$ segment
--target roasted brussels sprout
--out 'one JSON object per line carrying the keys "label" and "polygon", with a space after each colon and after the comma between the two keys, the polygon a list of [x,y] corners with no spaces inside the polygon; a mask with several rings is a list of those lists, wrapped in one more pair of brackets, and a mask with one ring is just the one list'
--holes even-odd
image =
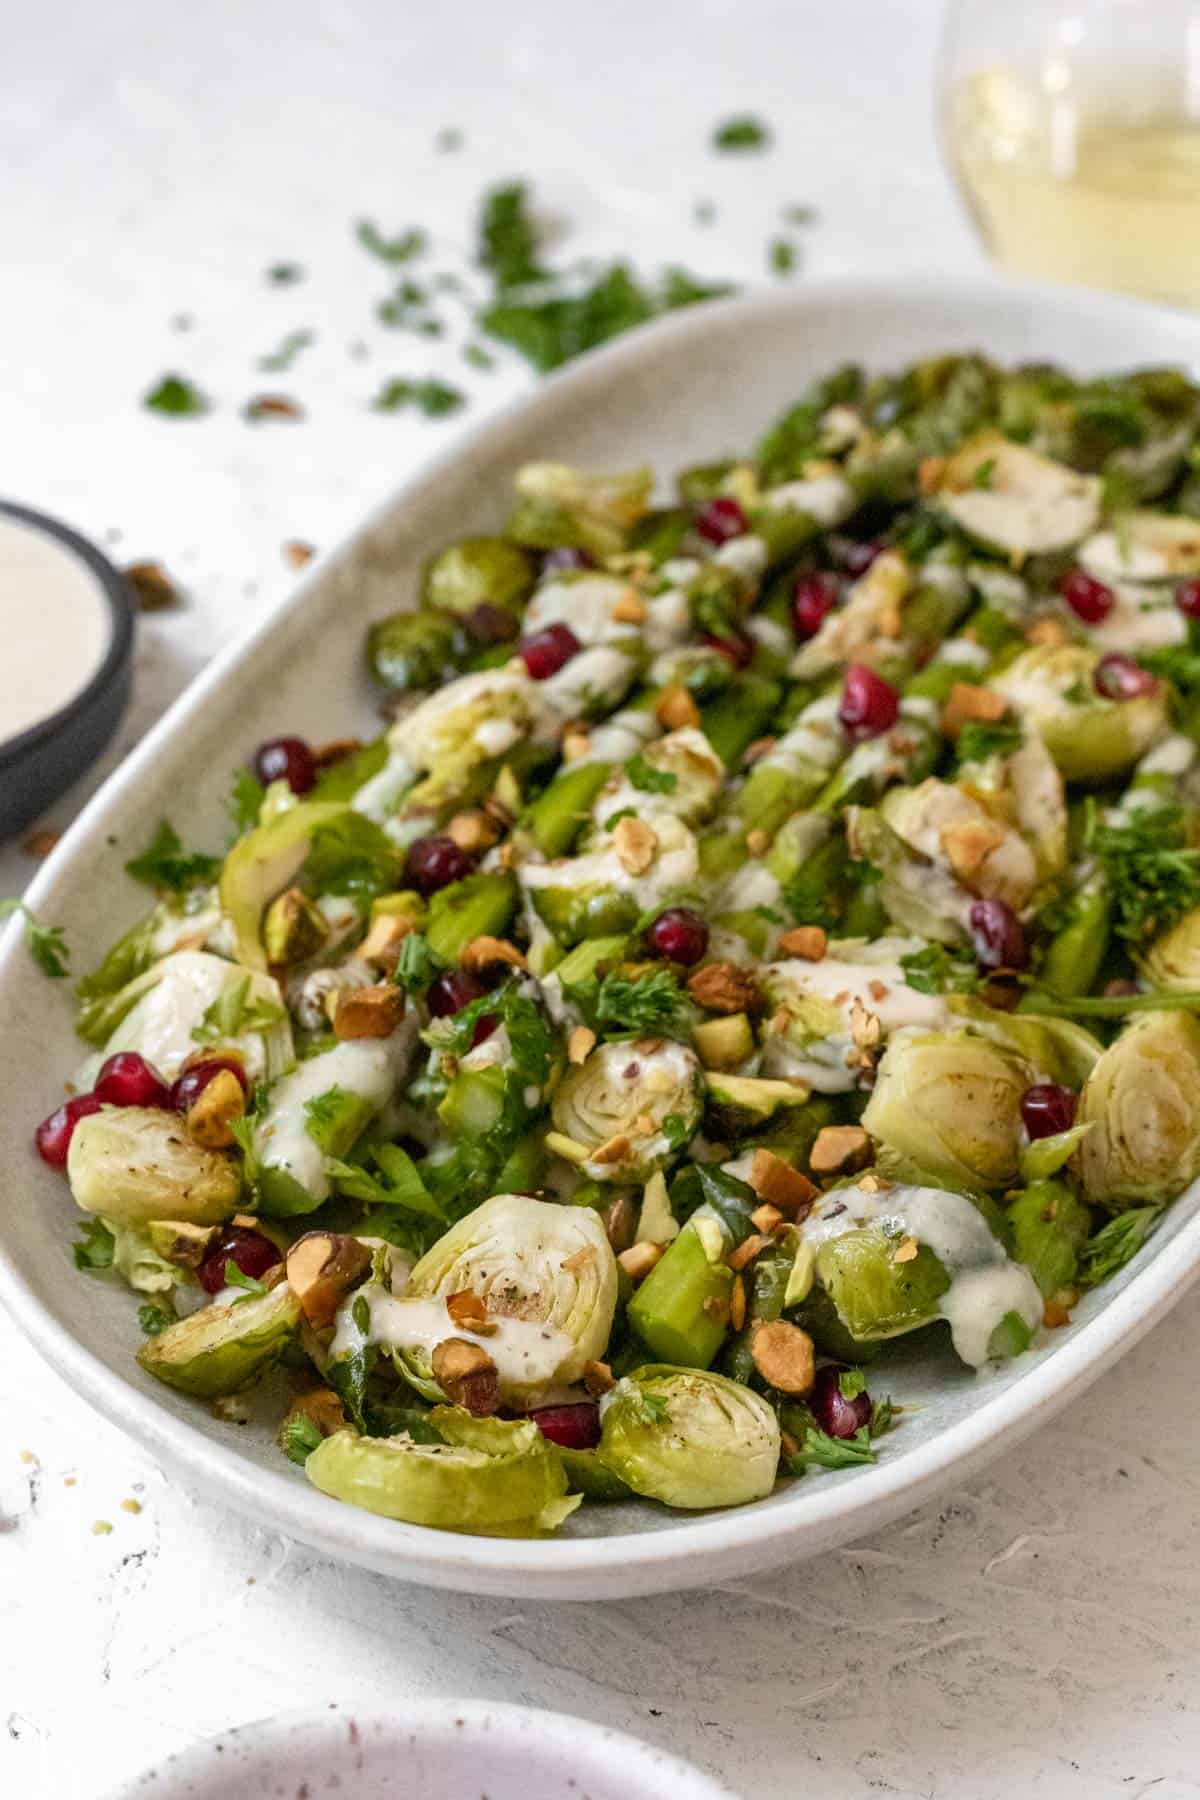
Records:
{"label": "roasted brussels sprout", "polygon": [[460,1408],[437,1407],[428,1418],[441,1442],[418,1442],[408,1434],[391,1437],[361,1437],[349,1429],[333,1433],[308,1456],[304,1468],[309,1481],[332,1498],[399,1521],[480,1535],[537,1536],[556,1528],[580,1502],[567,1494],[567,1478],[559,1454],[531,1421],[475,1418]]}
{"label": "roasted brussels sprout", "polygon": [[1147,752],[1168,726],[1168,692],[1164,684],[1127,699],[1108,699],[1097,690],[1095,679],[1101,656],[1088,644],[1037,645],[1018,656],[990,685],[1006,697],[1018,715],[1036,727],[1063,776],[1070,782],[1100,784],[1128,770]]}
{"label": "roasted brussels sprout", "polygon": [[458,670],[466,647],[466,637],[462,627],[451,617],[426,610],[397,612],[371,624],[367,639],[367,657],[372,673],[381,684],[397,693],[414,688],[439,686]]}
{"label": "roasted brussels sprout", "polygon": [[201,1225],[219,1223],[235,1214],[242,1192],[242,1173],[238,1161],[226,1153],[203,1149],[189,1138],[179,1115],[162,1109],[131,1107],[108,1108],[79,1120],[71,1139],[66,1167],[73,1197],[81,1208],[127,1225],[166,1219]]}
{"label": "roasted brussels sprout", "polygon": [[464,620],[481,604],[502,609],[516,616],[532,588],[536,577],[536,563],[527,550],[504,537],[480,536],[462,539],[431,559],[425,568],[423,590],[426,605]]}
{"label": "roasted brussels sprout", "polygon": [[946,463],[937,490],[940,505],[955,523],[984,546],[1021,557],[1069,549],[1095,528],[1100,512],[1100,481],[1004,437],[1000,432],[988,431],[971,440]]}
{"label": "roasted brussels sprout", "polygon": [[177,1390],[201,1398],[215,1398],[234,1393],[249,1385],[277,1362],[298,1332],[301,1316],[300,1303],[284,1282],[263,1295],[240,1298],[231,1303],[215,1302],[171,1325],[142,1345],[137,1360],[147,1372]]}
{"label": "roasted brussels sprout", "polygon": [[773,1410],[764,1398],[741,1384],[709,1372],[651,1364],[620,1380],[606,1404],[599,1455],[635,1492],[679,1508],[696,1509],[742,1504],[767,1497],[775,1484],[780,1452],[780,1429]]}
{"label": "roasted brussels sprout", "polygon": [[271,1079],[293,1061],[292,1031],[278,983],[270,976],[247,970],[218,956],[200,951],[179,951],[157,962],[117,998],[130,1002],[103,1047],[104,1058],[120,1051],[138,1051],[167,1081],[174,1079],[200,1046],[207,1043],[238,1054],[251,1080]]}
{"label": "roasted brussels sprout", "polygon": [[1079,1146],[1073,1164],[1088,1199],[1112,1210],[1176,1197],[1200,1172],[1200,1022],[1182,1011],[1145,1012],[1132,1020],[1098,1060],[1081,1093],[1076,1120],[1093,1126]]}
{"label": "roasted brussels sprout", "polygon": [[552,1117],[559,1139],[550,1146],[576,1160],[590,1179],[624,1184],[645,1182],[656,1169],[663,1167],[699,1126],[704,1104],[704,1077],[696,1054],[679,1043],[660,1040],[653,1050],[618,1041],[602,1043],[580,1065],[570,1068],[553,1098]]}
{"label": "roasted brussels sprout", "polygon": [[519,543],[538,549],[575,546],[602,558],[623,550],[632,531],[647,511],[654,484],[654,471],[645,467],[613,475],[589,474],[560,463],[538,462],[521,467],[516,478],[516,504],[508,526],[509,535]]}
{"label": "roasted brussels sprout", "polygon": [[911,1027],[894,1034],[878,1067],[876,1082],[861,1122],[877,1144],[881,1165],[920,1170],[954,1188],[996,1190],[1011,1186],[1018,1176],[1022,1129],[1020,1104],[1023,1093],[1036,1080],[1034,1068],[1016,1052],[971,1031],[924,1032]]}
{"label": "roasted brussels sprout", "polygon": [[1200,987],[1200,908],[1187,912],[1171,928],[1156,939],[1137,960],[1148,980],[1158,989],[1194,991]]}

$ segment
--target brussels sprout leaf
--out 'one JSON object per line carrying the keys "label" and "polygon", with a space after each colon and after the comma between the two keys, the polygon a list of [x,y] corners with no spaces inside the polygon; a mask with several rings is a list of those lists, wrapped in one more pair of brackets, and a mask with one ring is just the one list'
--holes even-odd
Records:
{"label": "brussels sprout leaf", "polygon": [[668,770],[658,769],[638,753],[629,762],[625,771],[633,788],[646,792],[669,793],[674,791],[678,783],[678,776]]}

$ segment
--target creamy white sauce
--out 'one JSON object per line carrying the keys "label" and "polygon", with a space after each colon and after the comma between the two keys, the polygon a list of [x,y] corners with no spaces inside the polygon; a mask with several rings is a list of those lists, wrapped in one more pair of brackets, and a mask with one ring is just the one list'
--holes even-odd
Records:
{"label": "creamy white sauce", "polygon": [[821,770],[832,770],[845,754],[846,740],[838,718],[841,697],[839,692],[822,696],[803,710],[791,728],[781,736],[762,759],[762,764],[798,771],[808,764],[814,764]]}
{"label": "creamy white sauce", "polygon": [[357,789],[352,802],[354,809],[377,823],[382,823],[395,811],[404,794],[415,782],[417,771],[414,765],[404,753],[392,746],[383,767]]}
{"label": "creamy white sauce", "polygon": [[1197,759],[1197,747],[1192,740],[1181,733],[1173,733],[1165,738],[1146,755],[1137,766],[1137,774],[1142,775],[1164,775],[1174,777],[1182,776],[1193,767]]}
{"label": "creamy white sauce", "polygon": [[[390,1096],[396,1080],[396,1049],[389,1039],[349,1039],[301,1064],[277,1084],[270,1094],[267,1111],[255,1132],[256,1150],[262,1165],[286,1171],[315,1198],[326,1199],[332,1190],[324,1153],[307,1131],[306,1103],[337,1087],[362,1097],[375,1110],[381,1109]],[[410,1045],[411,1032],[404,1035]]]}
{"label": "creamy white sauce", "polygon": [[637,637],[638,629],[635,623],[613,619],[614,609],[631,594],[630,583],[620,578],[604,574],[586,574],[567,579],[553,579],[539,587],[528,602],[522,630],[526,637],[554,623],[566,623],[581,645],[594,646]]}
{"label": "creamy white sauce", "polygon": [[731,571],[748,587],[755,587],[766,570],[768,562],[768,549],[764,540],[753,534],[744,534],[727,541],[715,551],[712,560],[715,564]]}
{"label": "creamy white sauce", "polygon": [[623,650],[608,646],[593,646],[578,653],[554,675],[539,684],[544,702],[562,719],[569,720],[581,717],[591,711],[615,704],[628,689],[636,672],[636,661]]}
{"label": "creamy white sauce", "polygon": [[934,659],[937,663],[979,670],[984,668],[992,661],[991,654],[983,645],[971,642],[963,638],[956,638],[947,641],[939,649]]}
{"label": "creamy white sauce", "polygon": [[[426,1358],[447,1338],[462,1338],[483,1348],[496,1366],[502,1386],[510,1388],[540,1388],[550,1383],[574,1349],[574,1341],[567,1333],[536,1321],[496,1314],[494,1333],[482,1336],[454,1323],[444,1300],[397,1297],[376,1286],[360,1290],[370,1309],[370,1340],[387,1348],[420,1353]],[[358,1336],[350,1327],[347,1308],[341,1312],[330,1352],[335,1357],[348,1351]]]}
{"label": "creamy white sauce", "polygon": [[1088,630],[1089,642],[1098,650],[1136,653],[1185,643],[1187,639],[1187,621],[1176,606],[1172,593],[1137,588],[1128,584],[1113,585],[1115,602],[1107,616]]}
{"label": "creamy white sauce", "polygon": [[854,1186],[836,1189],[819,1200],[799,1230],[815,1246],[865,1224],[880,1223],[894,1228],[897,1236],[911,1235],[933,1252],[951,1278],[951,1286],[939,1301],[939,1314],[948,1321],[955,1350],[962,1360],[975,1368],[985,1363],[992,1333],[1009,1311],[1018,1314],[1032,1331],[1042,1322],[1042,1297],[1025,1266],[1011,1262],[978,1209],[966,1197],[938,1189],[902,1186],[874,1193]]}
{"label": "creamy white sauce", "polygon": [[0,741],[13,738],[50,718],[73,700],[99,672],[112,640],[112,616],[104,588],[87,564],[57,539],[30,525],[0,513],[0,623],[3,627],[4,654],[0,661]]}
{"label": "creamy white sauce", "polygon": [[763,504],[772,511],[794,510],[807,514],[823,527],[830,527],[844,520],[854,508],[855,496],[850,484],[840,475],[831,473],[788,482],[767,490],[762,496]]}
{"label": "creamy white sauce", "polygon": [[[282,996],[277,982],[269,976],[253,973],[203,951],[182,951],[165,959],[159,978],[114,1031],[105,1048],[105,1055],[121,1050],[137,1050],[170,1082],[179,1074],[185,1061],[202,1046],[193,1033],[202,1025],[205,1013],[226,989],[249,978],[248,1002],[260,1000],[282,1008]],[[264,1033],[250,1030],[222,1041],[241,1052],[249,1078],[254,1081],[287,1065],[293,1057],[290,1025],[285,1017],[270,1027],[271,1066],[269,1070]]]}
{"label": "creamy white sauce", "polygon": [[856,1004],[879,1019],[883,1038],[908,1025],[935,1030],[945,1022],[948,1013],[942,997],[922,994],[906,984],[898,957],[917,947],[915,941],[882,939],[858,949],[854,961],[831,955],[816,963],[794,958],[764,966],[762,974],[764,988],[775,1008],[810,998],[824,1002],[842,1022],[838,1029],[806,1038],[794,1024],[788,1034],[772,1032],[765,1037],[763,1068],[768,1075],[805,1080],[816,1092],[848,1092],[855,1086],[858,1067],[850,1020]]}
{"label": "creamy white sauce", "polygon": [[774,908],[781,897],[781,884],[766,866],[760,863],[747,862],[730,877],[721,890],[718,908],[720,912],[734,912],[751,911],[760,906]]}
{"label": "creamy white sauce", "polygon": [[621,710],[591,729],[588,755],[574,760],[584,762],[601,762],[625,763],[658,735],[660,729],[652,711],[631,708]]}

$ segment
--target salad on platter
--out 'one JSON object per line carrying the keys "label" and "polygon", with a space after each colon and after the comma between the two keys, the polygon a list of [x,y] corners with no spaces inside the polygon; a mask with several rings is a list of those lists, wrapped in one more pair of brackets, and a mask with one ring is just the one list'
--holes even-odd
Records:
{"label": "salad on platter", "polygon": [[506,525],[442,548],[365,637],[387,727],[371,741],[270,740],[234,775],[225,853],[188,850],[166,820],[127,867],[154,904],[77,986],[85,1063],[34,1139],[84,1216],[74,1260],[137,1295],[145,1374],[232,1417],[246,1388],[278,1396],[280,1447],[327,1496],[399,1520],[466,1533],[551,1533],[578,1507],[640,1497],[689,1511],[759,1501],[785,1481],[871,1463],[902,1418],[887,1399],[889,1342],[913,1334],[972,1371],[1045,1350],[1085,1293],[1130,1259],[1200,1166],[1200,389],[1173,369],[1080,380],[1056,368],[949,354],[880,378],[846,366],[814,384],[747,455],[684,470],[665,499],[648,467],[607,475],[543,461],[520,469]]}

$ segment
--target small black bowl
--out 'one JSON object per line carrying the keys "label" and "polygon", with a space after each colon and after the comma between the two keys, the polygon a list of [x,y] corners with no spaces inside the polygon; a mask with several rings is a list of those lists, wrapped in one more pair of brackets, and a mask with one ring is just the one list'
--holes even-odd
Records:
{"label": "small black bowl", "polygon": [[128,703],[134,638],[134,611],[127,585],[119,572],[93,545],[62,523],[21,505],[0,501],[0,513],[50,536],[85,564],[96,578],[108,602],[111,624],[109,645],[101,665],[86,686],[61,709],[16,736],[0,742],[0,839],[12,836],[42,812],[93,763],[113,735]]}

